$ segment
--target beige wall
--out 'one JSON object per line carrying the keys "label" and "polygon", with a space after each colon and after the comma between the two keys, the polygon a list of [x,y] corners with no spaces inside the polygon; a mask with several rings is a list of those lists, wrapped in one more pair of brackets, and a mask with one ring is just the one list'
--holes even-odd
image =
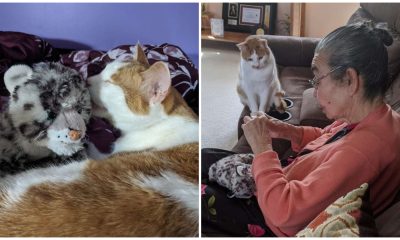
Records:
{"label": "beige wall", "polygon": [[211,17],[218,18],[222,18],[222,3],[207,3],[206,7],[206,11],[210,13]]}
{"label": "beige wall", "polygon": [[337,28],[346,24],[349,18],[356,10],[359,6],[359,3],[305,3],[305,13],[304,30],[305,36],[310,37],[322,37]]}

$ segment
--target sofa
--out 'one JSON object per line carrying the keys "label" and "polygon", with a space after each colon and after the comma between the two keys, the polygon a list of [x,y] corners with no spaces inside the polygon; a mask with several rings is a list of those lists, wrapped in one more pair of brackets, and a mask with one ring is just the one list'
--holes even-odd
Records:
{"label": "sofa", "polygon": [[[288,109],[292,117],[287,121],[292,124],[306,126],[324,127],[332,122],[325,117],[325,116],[318,107],[316,100],[313,95],[314,90],[308,80],[313,77],[310,67],[316,45],[320,42],[318,38],[266,35],[261,37],[268,40],[269,45],[275,56],[278,66],[278,70],[283,89],[286,91],[286,97],[293,101],[293,107]],[[387,91],[386,98],[386,102],[396,111],[400,113],[400,3],[361,3],[359,8],[354,12],[346,24],[354,23],[364,20],[371,20],[375,22],[386,22],[394,38],[393,44],[388,47],[389,65],[389,74],[393,81],[391,88]],[[400,236],[400,192],[392,206],[387,209],[383,214],[374,217],[379,236]],[[249,110],[246,106],[243,110],[238,122],[238,143],[233,147],[232,152],[245,153],[251,152],[251,149],[246,141],[241,128],[243,117],[250,114]],[[279,154],[280,159],[284,159],[293,154],[289,141],[278,139],[273,139],[273,148]]]}

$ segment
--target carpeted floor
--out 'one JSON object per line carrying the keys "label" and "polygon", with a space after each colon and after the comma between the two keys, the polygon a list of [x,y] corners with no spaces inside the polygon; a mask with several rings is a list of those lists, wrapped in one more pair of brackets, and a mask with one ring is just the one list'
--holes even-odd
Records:
{"label": "carpeted floor", "polygon": [[239,51],[235,50],[203,47],[201,58],[201,118],[201,148],[209,147],[229,150],[233,147],[237,140],[237,122],[243,107],[236,92],[236,86],[238,79],[238,71],[240,58]]}

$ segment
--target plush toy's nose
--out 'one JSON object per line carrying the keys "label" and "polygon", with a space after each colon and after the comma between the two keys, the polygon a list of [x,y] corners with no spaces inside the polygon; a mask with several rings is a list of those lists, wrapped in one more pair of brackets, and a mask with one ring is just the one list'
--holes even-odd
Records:
{"label": "plush toy's nose", "polygon": [[76,130],[70,130],[68,134],[71,140],[75,141],[80,139],[81,136],[81,132]]}

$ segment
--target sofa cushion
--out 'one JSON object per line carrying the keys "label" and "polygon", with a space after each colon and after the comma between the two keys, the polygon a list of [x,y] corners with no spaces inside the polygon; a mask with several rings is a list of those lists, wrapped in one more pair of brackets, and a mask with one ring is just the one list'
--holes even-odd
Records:
{"label": "sofa cushion", "polygon": [[392,109],[400,113],[400,73],[393,81],[393,83],[389,90],[386,93],[385,99],[388,104],[391,105]]}
{"label": "sofa cushion", "polygon": [[285,91],[287,97],[301,97],[304,90],[305,90],[311,87],[311,86],[308,80],[314,77],[310,68],[311,67],[293,67],[289,66],[291,67],[285,67],[281,68],[281,70],[279,74],[280,82],[281,80],[282,87]]}
{"label": "sofa cushion", "polygon": [[376,21],[381,22],[387,22],[389,27],[394,30],[398,32],[400,32],[400,4],[394,3],[360,3],[361,7],[367,11],[371,16],[373,16]]}
{"label": "sofa cushion", "polygon": [[309,67],[311,62],[314,55],[314,51],[320,39],[318,38],[301,37],[289,36],[267,35],[263,35],[262,38],[267,39],[268,44],[275,56],[277,64],[285,66],[290,66]]}
{"label": "sofa cushion", "polygon": [[364,9],[360,7],[352,14],[347,23],[347,25],[355,23],[362,21],[373,19],[373,16],[365,10]]}
{"label": "sofa cushion", "polygon": [[357,237],[378,236],[378,234],[372,213],[372,209],[369,200],[369,195],[368,184],[364,183],[360,187],[353,190],[337,200],[322,212],[303,230],[296,234],[296,236],[303,237]]}
{"label": "sofa cushion", "polygon": [[400,202],[397,202],[376,218],[375,222],[378,230],[379,236],[383,237],[387,237],[400,236]]}
{"label": "sofa cushion", "polygon": [[392,45],[391,45],[387,47],[388,55],[388,68],[389,76],[392,78],[394,78],[399,75],[400,71],[400,41],[398,40],[394,40]]}
{"label": "sofa cushion", "polygon": [[321,110],[316,99],[313,94],[314,94],[314,88],[309,88],[303,92],[303,100],[300,115],[300,125],[307,126],[311,126],[323,128],[324,127],[333,122],[331,121],[333,120],[328,120],[325,115]]}
{"label": "sofa cushion", "polygon": [[313,75],[309,67],[281,67],[279,75],[283,90],[286,92],[285,98],[286,97],[293,101],[293,107],[287,110],[293,117],[287,122],[293,124],[298,125],[300,121],[300,113],[302,106],[303,91],[311,87],[310,83],[308,81]]}

